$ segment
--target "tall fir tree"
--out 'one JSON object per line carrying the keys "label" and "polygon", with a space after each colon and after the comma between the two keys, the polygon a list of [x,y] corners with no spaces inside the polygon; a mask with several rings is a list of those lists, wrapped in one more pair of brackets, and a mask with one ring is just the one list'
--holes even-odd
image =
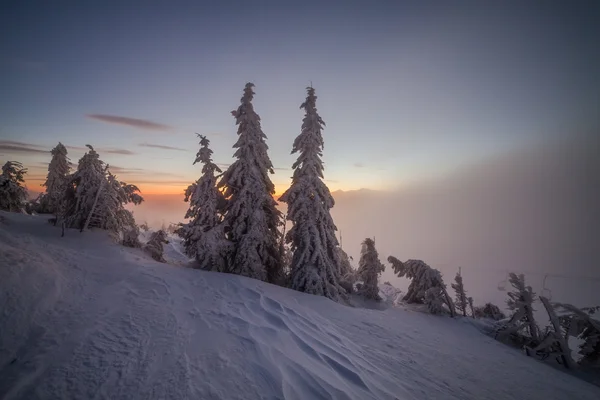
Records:
{"label": "tall fir tree", "polygon": [[67,148],[59,141],[58,145],[51,150],[52,158],[49,164],[47,177],[45,182],[42,186],[46,188],[45,194],[41,200],[40,209],[44,212],[57,214],[60,203],[63,199],[64,194],[68,182],[70,171],[70,161],[67,155]]}
{"label": "tall fir tree", "polygon": [[224,229],[231,246],[228,256],[228,272],[274,283],[279,281],[282,273],[281,257],[279,245],[281,214],[276,208],[277,204],[273,197],[275,189],[268,175],[273,173],[273,166],[267,152],[266,136],[262,130],[259,115],[255,112],[252,102],[254,96],[253,83],[246,83],[239,108],[232,112],[238,126],[238,139],[234,146],[236,159],[225,172],[219,182],[218,187],[223,189],[223,194],[227,201],[224,211]]}
{"label": "tall fir tree", "polygon": [[200,269],[225,272],[226,258],[228,248],[222,223],[223,217],[223,209],[226,203],[222,193],[218,190],[216,173],[222,173],[221,169],[213,162],[212,157],[213,152],[209,147],[210,141],[204,136],[198,134],[200,141],[200,147],[193,164],[202,163],[202,176],[185,190],[185,202],[189,201],[190,205],[185,215],[185,219],[190,219],[188,223],[181,224],[176,233],[183,238],[183,243],[186,254],[197,259]]}
{"label": "tall fir tree", "polygon": [[24,185],[24,176],[27,172],[27,171],[20,162],[12,161],[8,161],[3,165],[1,174],[0,175],[0,210],[12,212],[22,212],[25,207],[25,202],[27,199],[27,190]]}
{"label": "tall fir tree", "polygon": [[293,254],[291,269],[292,288],[299,291],[324,296],[336,301],[345,296],[345,290],[339,285],[341,271],[337,239],[335,233],[337,229],[330,214],[330,210],[334,205],[334,200],[323,180],[323,163],[321,159],[324,145],[322,130],[325,124],[317,112],[315,89],[308,87],[306,100],[299,107],[305,110],[301,131],[293,143],[292,154],[299,153],[297,160],[292,166],[294,170],[291,187],[280,197],[280,201],[287,203],[288,207],[287,219],[293,222],[293,226],[286,235],[286,241],[290,243]]}
{"label": "tall fir tree", "polygon": [[358,273],[359,279],[363,282],[358,291],[359,294],[368,299],[379,301],[381,301],[381,297],[379,296],[378,279],[379,275],[385,270],[385,266],[380,262],[377,251],[375,247],[374,239],[366,238],[362,244],[361,256],[359,262],[359,266]]}
{"label": "tall fir tree", "polygon": [[455,283],[452,283],[451,286],[454,290],[456,295],[455,299],[455,303],[456,309],[460,312],[466,317],[467,315],[467,310],[469,303],[468,297],[466,295],[466,291],[465,291],[462,277],[460,273],[457,273],[455,277]]}

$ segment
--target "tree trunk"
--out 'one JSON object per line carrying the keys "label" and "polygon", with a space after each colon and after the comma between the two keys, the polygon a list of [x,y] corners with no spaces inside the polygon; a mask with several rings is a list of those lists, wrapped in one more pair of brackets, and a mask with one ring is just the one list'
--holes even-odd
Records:
{"label": "tree trunk", "polygon": [[560,325],[559,320],[555,312],[548,299],[543,296],[539,296],[540,300],[543,304],[547,311],[555,332],[556,334],[556,339],[559,343],[561,348],[562,356],[564,364],[567,368],[572,369],[575,365],[574,361],[571,356],[571,351],[568,345],[567,341],[561,333],[561,329]]}
{"label": "tree trunk", "polygon": [[91,219],[97,206],[98,201],[103,187],[104,181],[102,181],[99,187],[91,210],[86,219],[85,223],[80,232],[82,232],[87,229]]}

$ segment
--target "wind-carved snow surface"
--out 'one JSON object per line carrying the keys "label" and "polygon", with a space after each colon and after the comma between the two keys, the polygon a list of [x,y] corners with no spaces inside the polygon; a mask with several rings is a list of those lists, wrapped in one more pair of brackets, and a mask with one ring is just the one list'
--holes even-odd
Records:
{"label": "wind-carved snow surface", "polygon": [[479,333],[475,327],[455,320],[392,308],[383,311],[345,307],[326,299],[292,291],[239,276],[199,271],[155,262],[140,250],[112,245],[102,232],[69,231],[60,239],[60,231],[45,222],[45,218],[3,213],[5,221],[0,223],[0,399],[362,399],[599,399],[600,389],[536,361]]}

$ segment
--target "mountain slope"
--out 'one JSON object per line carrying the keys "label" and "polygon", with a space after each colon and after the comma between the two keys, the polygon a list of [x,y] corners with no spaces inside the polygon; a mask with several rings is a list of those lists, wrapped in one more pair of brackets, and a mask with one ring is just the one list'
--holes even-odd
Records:
{"label": "mountain slope", "polygon": [[92,398],[97,399],[167,398],[180,399],[409,399],[599,399],[600,389],[535,361],[480,334],[475,328],[459,321],[391,308],[384,311],[349,308],[329,301],[238,276],[205,272],[156,263],[139,251],[112,245],[102,232],[68,231],[65,238],[43,218],[2,213],[4,220],[0,226],[0,399]]}

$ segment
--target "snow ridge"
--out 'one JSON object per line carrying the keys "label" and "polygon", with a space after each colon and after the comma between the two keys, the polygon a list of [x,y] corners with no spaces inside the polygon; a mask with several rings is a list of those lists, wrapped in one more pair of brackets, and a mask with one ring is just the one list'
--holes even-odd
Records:
{"label": "snow ridge", "polygon": [[535,361],[483,335],[469,325],[450,319],[391,308],[383,311],[350,308],[318,296],[308,295],[240,276],[188,269],[157,263],[141,250],[112,245],[104,232],[79,232],[68,230],[65,237],[41,217],[0,213],[5,219],[0,225],[0,399],[88,398],[107,399],[153,398],[252,399],[412,399],[424,398],[471,399],[527,398],[532,399],[598,399],[600,389]]}

